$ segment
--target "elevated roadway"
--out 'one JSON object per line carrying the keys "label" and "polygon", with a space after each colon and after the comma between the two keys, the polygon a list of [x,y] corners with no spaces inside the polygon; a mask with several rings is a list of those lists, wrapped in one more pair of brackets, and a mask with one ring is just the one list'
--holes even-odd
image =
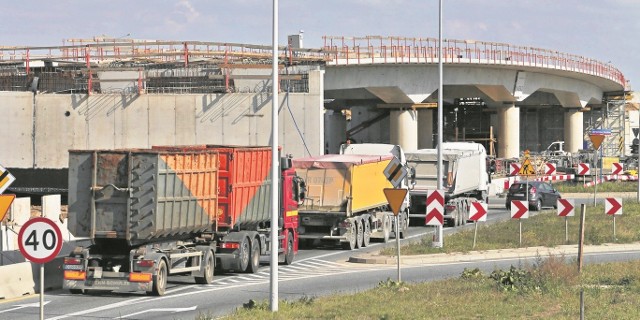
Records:
{"label": "elevated roadway", "polygon": [[[538,108],[547,107],[561,108],[563,135],[568,151],[575,152],[583,147],[583,112],[585,107],[603,104],[606,93],[623,91],[627,88],[624,75],[612,65],[581,56],[543,49],[488,42],[446,39],[443,43],[443,96],[445,105],[453,105],[458,100],[481,101],[484,107],[498,116],[490,121],[497,131],[497,154],[501,157],[515,157],[519,155],[521,131],[520,109],[530,107]],[[439,80],[438,67],[438,39],[426,38],[377,37],[348,38],[344,37],[325,37],[324,49],[331,52],[331,59],[327,62],[325,78],[325,99],[333,99],[328,108],[347,109],[355,105],[390,110],[390,141],[401,145],[407,150],[433,147],[433,112],[438,93]]]}

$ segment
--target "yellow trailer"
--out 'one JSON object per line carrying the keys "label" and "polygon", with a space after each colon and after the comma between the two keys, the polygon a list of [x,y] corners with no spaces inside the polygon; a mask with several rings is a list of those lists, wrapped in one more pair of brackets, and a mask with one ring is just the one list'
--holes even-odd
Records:
{"label": "yellow trailer", "polygon": [[300,221],[299,230],[300,240],[307,244],[317,240],[332,240],[341,242],[346,248],[351,249],[367,246],[371,238],[381,238],[387,241],[392,229],[392,214],[388,208],[388,203],[382,189],[392,187],[391,183],[387,180],[383,172],[393,156],[349,155],[325,155],[311,158],[293,159],[293,165],[297,173],[306,183],[307,193],[303,203],[299,208],[299,215]]}

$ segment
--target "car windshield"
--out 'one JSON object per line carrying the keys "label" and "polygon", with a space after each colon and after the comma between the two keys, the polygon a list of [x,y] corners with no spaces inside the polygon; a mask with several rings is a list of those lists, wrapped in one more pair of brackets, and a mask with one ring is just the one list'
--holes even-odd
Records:
{"label": "car windshield", "polygon": [[516,183],[518,184],[513,184],[509,189],[510,192],[524,192],[527,185],[528,184],[524,184]]}

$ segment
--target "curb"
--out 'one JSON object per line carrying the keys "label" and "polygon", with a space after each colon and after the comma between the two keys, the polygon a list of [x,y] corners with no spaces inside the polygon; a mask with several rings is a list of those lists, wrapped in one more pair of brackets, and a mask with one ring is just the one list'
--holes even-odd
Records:
{"label": "curb", "polygon": [[[418,264],[423,265],[445,263],[465,262],[485,260],[516,258],[529,258],[537,256],[560,255],[577,255],[578,251],[578,245],[564,245],[556,247],[534,247],[507,249],[503,249],[480,251],[473,251],[465,253],[443,253],[419,255],[401,256],[401,264],[406,265],[414,265]],[[640,243],[632,243],[630,244],[608,244],[588,246],[584,246],[584,253],[612,252],[629,251],[640,251]],[[353,256],[348,259],[350,263],[373,264],[397,264],[397,257],[393,256],[385,256],[363,255],[361,256]]]}

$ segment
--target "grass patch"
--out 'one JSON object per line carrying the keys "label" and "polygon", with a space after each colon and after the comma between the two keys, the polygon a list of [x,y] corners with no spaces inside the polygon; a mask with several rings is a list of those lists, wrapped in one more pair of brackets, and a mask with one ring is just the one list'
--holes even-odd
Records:
{"label": "grass patch", "polygon": [[477,269],[467,269],[457,278],[436,282],[412,284],[383,281],[374,289],[355,294],[302,299],[295,301],[280,301],[278,313],[270,313],[268,302],[260,302],[241,308],[224,319],[511,319],[515,318],[538,319],[578,319],[580,314],[580,289],[584,290],[585,313],[588,319],[640,319],[640,265],[639,261],[585,266],[581,278],[577,273],[575,264],[566,264],[564,257],[551,256],[547,258],[539,258],[533,265],[494,271],[490,274],[485,274]]}
{"label": "grass patch", "polygon": [[[598,184],[597,188],[597,192],[638,192],[638,181],[610,181]],[[588,187],[584,187],[582,182],[557,182],[552,185],[561,193],[594,193],[595,186]]]}
{"label": "grass patch", "polygon": [[[406,245],[401,248],[401,255],[407,255],[464,252],[475,250],[488,250],[508,248],[519,248],[519,224],[517,220],[513,219],[489,225],[479,223],[476,249],[472,249],[474,229],[462,230],[454,234],[445,235],[443,248],[431,248],[431,236],[424,237],[418,242]],[[623,214],[616,217],[616,240],[613,239],[613,218],[605,214],[603,205],[593,206],[588,205],[586,209],[585,228],[585,245],[599,245],[605,243],[630,243],[640,241],[640,229],[636,226],[640,225],[640,205],[634,200],[628,200],[623,202]],[[529,218],[522,221],[522,247],[531,247],[538,246],[553,247],[566,244],[578,244],[578,239],[580,218],[580,207],[576,207],[575,217],[568,217],[569,242],[565,242],[565,219],[557,216],[557,210],[544,210]],[[388,248],[381,251],[382,255],[395,256],[396,252],[395,248]]]}

